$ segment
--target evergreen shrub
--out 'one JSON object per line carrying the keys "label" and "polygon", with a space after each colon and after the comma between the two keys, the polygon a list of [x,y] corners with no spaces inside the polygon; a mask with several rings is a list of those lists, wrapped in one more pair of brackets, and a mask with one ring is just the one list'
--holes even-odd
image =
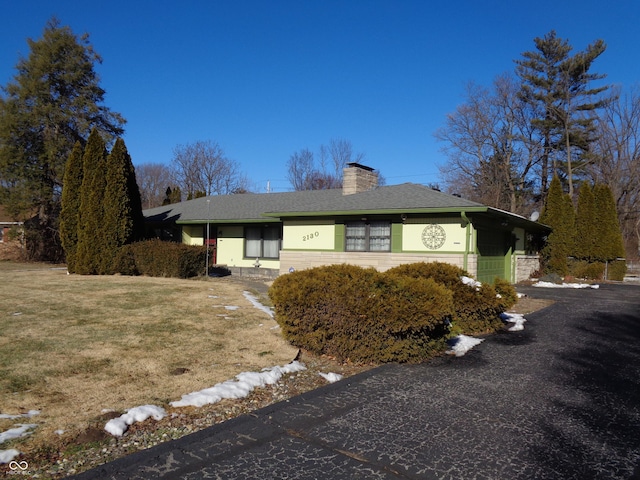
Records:
{"label": "evergreen shrub", "polygon": [[596,280],[600,280],[604,278],[605,264],[604,262],[591,262],[587,260],[579,260],[573,259],[568,262],[569,270],[569,274],[573,277],[580,279]]}
{"label": "evergreen shrub", "polygon": [[457,331],[466,334],[476,334],[492,332],[502,328],[503,324],[498,315],[506,309],[493,286],[485,283],[478,287],[463,283],[461,277],[470,275],[460,267],[442,262],[417,263],[400,265],[387,271],[387,275],[407,276],[417,278],[430,278],[451,290],[453,294],[454,310],[453,323]]}
{"label": "evergreen shrub", "polygon": [[127,275],[144,275],[158,277],[188,278],[200,275],[204,272],[204,268],[206,261],[206,251],[205,247],[184,245],[180,243],[163,241],[156,239],[129,244],[120,248],[114,262],[116,272]]}
{"label": "evergreen shrub", "polygon": [[499,302],[504,312],[514,306],[518,302],[517,292],[513,285],[509,281],[502,279],[496,277],[494,281],[494,287],[496,291],[499,296]]}
{"label": "evergreen shrub", "polygon": [[294,345],[318,354],[325,354],[360,362],[417,362],[425,360],[435,352],[444,348],[444,338],[448,332],[447,323],[453,312],[452,291],[430,279],[387,275],[370,268],[366,269],[349,265],[330,265],[291,273],[277,278],[268,293],[275,306],[276,318],[285,337]]}
{"label": "evergreen shrub", "polygon": [[617,260],[609,262],[607,269],[607,279],[617,281],[623,281],[627,271],[627,266],[625,260]]}

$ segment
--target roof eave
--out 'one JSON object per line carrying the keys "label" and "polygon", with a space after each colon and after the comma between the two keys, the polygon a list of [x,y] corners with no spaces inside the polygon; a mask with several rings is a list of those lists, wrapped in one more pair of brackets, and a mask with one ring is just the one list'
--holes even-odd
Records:
{"label": "roof eave", "polygon": [[503,217],[507,219],[512,222],[516,226],[521,226],[530,230],[537,230],[541,232],[550,232],[552,229],[552,227],[526,218],[520,215],[514,213],[491,207],[488,207],[487,212],[499,216]]}
{"label": "roof eave", "polygon": [[185,224],[200,224],[204,225],[208,223],[211,224],[236,224],[259,223],[277,223],[279,219],[275,218],[266,218],[236,219],[195,219],[191,220],[187,219],[183,220],[177,220],[175,223],[180,225]]}
{"label": "roof eave", "polygon": [[479,206],[476,207],[455,207],[423,208],[405,208],[383,209],[373,209],[369,210],[365,209],[355,210],[325,211],[316,211],[278,212],[268,212],[263,215],[274,218],[301,217],[336,216],[373,215],[413,214],[432,214],[470,212],[486,212],[489,207]]}

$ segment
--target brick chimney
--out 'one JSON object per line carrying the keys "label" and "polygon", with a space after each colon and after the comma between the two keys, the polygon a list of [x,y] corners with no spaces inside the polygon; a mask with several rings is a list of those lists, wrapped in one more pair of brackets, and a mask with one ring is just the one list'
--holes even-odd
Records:
{"label": "brick chimney", "polygon": [[343,195],[349,195],[370,190],[378,186],[378,176],[374,169],[355,162],[347,163],[347,167],[343,171]]}

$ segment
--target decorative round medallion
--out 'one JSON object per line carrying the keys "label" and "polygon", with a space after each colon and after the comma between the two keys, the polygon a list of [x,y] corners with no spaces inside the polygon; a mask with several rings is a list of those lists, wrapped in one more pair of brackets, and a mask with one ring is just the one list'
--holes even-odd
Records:
{"label": "decorative round medallion", "polygon": [[446,240],[446,233],[444,229],[439,225],[435,224],[428,224],[424,229],[422,233],[422,241],[427,249],[432,250],[436,250],[442,247]]}

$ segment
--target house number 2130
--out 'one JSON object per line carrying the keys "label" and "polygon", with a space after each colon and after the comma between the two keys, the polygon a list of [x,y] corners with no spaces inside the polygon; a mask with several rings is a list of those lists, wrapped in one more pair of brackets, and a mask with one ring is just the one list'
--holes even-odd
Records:
{"label": "house number 2130", "polygon": [[306,241],[310,240],[319,236],[319,232],[317,231],[311,234],[303,235],[302,240],[303,242]]}

